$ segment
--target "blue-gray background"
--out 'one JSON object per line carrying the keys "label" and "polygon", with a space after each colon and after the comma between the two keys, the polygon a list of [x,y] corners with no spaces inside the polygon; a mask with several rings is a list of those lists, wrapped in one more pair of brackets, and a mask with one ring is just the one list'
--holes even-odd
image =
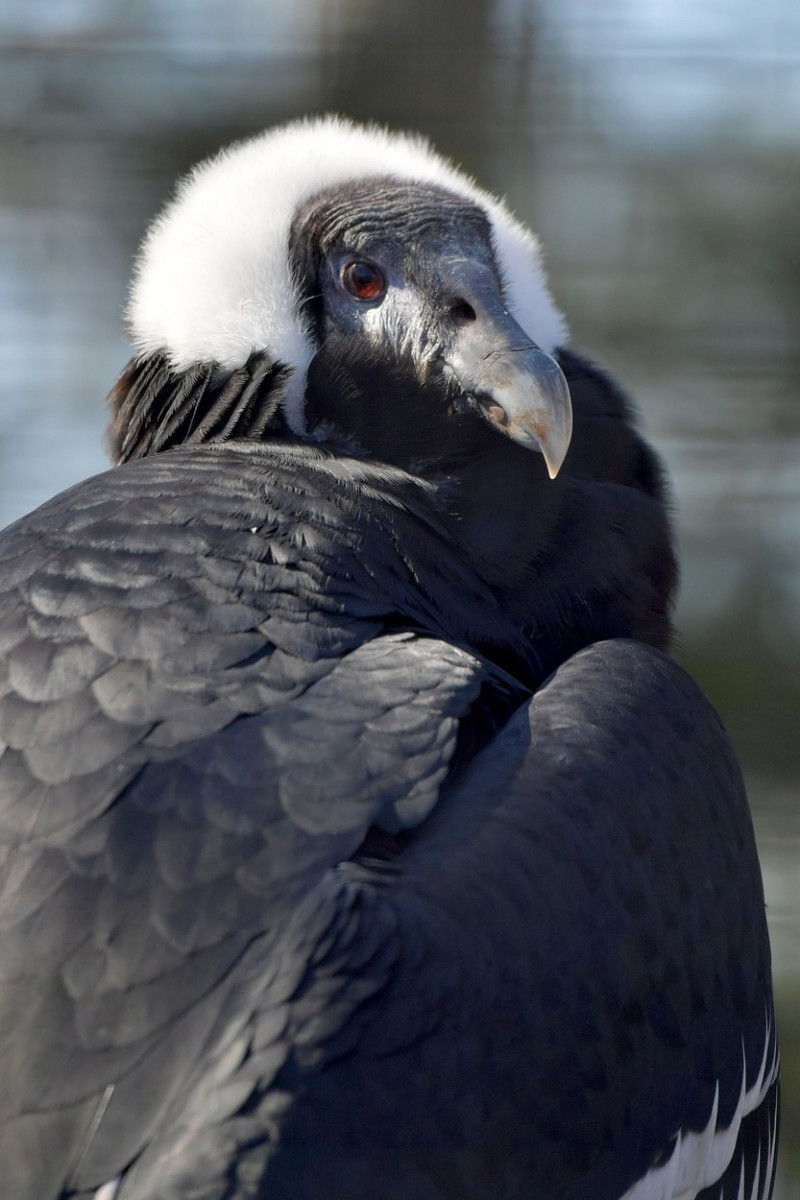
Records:
{"label": "blue-gray background", "polygon": [[296,115],[331,110],[425,132],[490,188],[504,194],[543,237],[555,294],[569,317],[575,345],[607,366],[631,391],[672,475],[683,566],[678,653],[713,697],[730,729],[747,772],[767,886],[784,1048],[785,1130],[780,1200],[800,1196],[800,675],[800,408],[800,5],[794,0],[610,0],[396,0],[3,0],[0,4],[0,526],[103,465],[104,396],[129,354],[121,317],[132,253],[149,217],[169,193],[175,176],[220,144]]}

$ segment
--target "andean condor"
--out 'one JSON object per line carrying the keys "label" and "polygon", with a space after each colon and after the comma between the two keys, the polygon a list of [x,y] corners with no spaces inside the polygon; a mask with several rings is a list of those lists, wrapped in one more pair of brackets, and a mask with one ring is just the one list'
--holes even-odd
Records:
{"label": "andean condor", "polygon": [[770,1196],[777,1134],[778,1064],[762,886],[741,776],[719,720],[697,688],[665,653],[675,569],[660,468],[612,381],[572,352],[545,283],[537,244],[504,207],[419,141],[330,119],[291,125],[239,145],[197,168],[147,235],[133,287],[129,318],[137,351],[112,392],[114,469],[67,491],[6,531],[0,542],[0,884],[0,1191],[11,1200],[672,1200]]}

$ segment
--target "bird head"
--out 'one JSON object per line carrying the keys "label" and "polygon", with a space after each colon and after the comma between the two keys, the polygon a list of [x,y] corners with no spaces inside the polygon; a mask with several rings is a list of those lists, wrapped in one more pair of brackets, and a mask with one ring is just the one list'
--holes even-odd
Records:
{"label": "bird head", "polygon": [[[504,206],[441,158],[422,140],[328,118],[289,125],[234,147],[195,169],[147,234],[137,267],[129,307],[129,323],[138,354],[112,396],[117,418],[112,429],[112,447],[118,459],[221,433],[249,436],[265,422],[234,423],[212,408],[232,375],[252,372],[255,359],[272,367],[261,390],[294,435],[313,440],[338,436],[373,454],[404,459],[402,466],[432,455],[454,429],[473,439],[478,426],[542,453],[551,478],[560,470],[570,442],[572,417],[568,386],[551,352],[565,339],[564,323],[547,290],[538,243]],[[389,396],[396,425],[416,430],[418,445],[386,434],[392,425]],[[362,387],[366,371],[382,381],[382,406]],[[331,387],[330,372],[348,386]],[[128,400],[132,393],[138,411],[134,420]]]}
{"label": "bird head", "polygon": [[[453,433],[444,426],[463,417],[462,443],[475,415],[523,446],[542,451],[551,478],[559,472],[569,445],[572,416],[567,382],[556,361],[533,341],[509,310],[487,213],[477,204],[437,185],[401,182],[387,177],[343,184],[314,195],[296,214],[290,237],[290,250],[318,351],[311,363],[345,380],[347,363],[356,364],[349,387],[328,387],[318,369],[309,373],[317,386],[307,386],[301,419],[306,429],[344,431],[384,457],[397,458],[408,439],[401,427],[410,420],[416,444],[407,446],[404,465],[418,465],[421,458],[442,453]],[[370,363],[379,383],[370,390],[352,386],[361,363]]]}

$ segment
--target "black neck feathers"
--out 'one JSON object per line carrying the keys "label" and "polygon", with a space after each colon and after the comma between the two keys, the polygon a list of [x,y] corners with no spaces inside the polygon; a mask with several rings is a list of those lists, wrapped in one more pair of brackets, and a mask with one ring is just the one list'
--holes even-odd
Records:
{"label": "black neck feathers", "polygon": [[123,371],[109,396],[112,418],[107,437],[109,450],[115,463],[120,463],[179,446],[241,439],[262,440],[267,434],[285,432],[280,402],[290,369],[272,361],[265,352],[252,354],[243,367],[226,372],[213,362],[198,363],[183,371],[176,371],[163,353],[133,358]]}

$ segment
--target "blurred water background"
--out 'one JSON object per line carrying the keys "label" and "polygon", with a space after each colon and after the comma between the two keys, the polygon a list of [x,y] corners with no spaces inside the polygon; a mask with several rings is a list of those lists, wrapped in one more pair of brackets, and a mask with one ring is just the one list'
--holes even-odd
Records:
{"label": "blurred water background", "polygon": [[0,4],[0,527],[85,475],[104,469],[104,397],[130,353],[121,317],[132,254],[149,218],[170,192],[176,176],[219,145],[299,114],[332,111],[422,131],[493,190],[502,193],[543,238],[555,294],[570,319],[574,346],[603,362],[630,391],[672,474],[683,567],[678,655],[709,692],[730,729],[748,777],[767,890],[784,1052],[784,1142],[777,1200],[800,1196],[800,407],[800,4],[788,0],[564,0],[548,5],[526,0],[126,0],[3,0]]}

